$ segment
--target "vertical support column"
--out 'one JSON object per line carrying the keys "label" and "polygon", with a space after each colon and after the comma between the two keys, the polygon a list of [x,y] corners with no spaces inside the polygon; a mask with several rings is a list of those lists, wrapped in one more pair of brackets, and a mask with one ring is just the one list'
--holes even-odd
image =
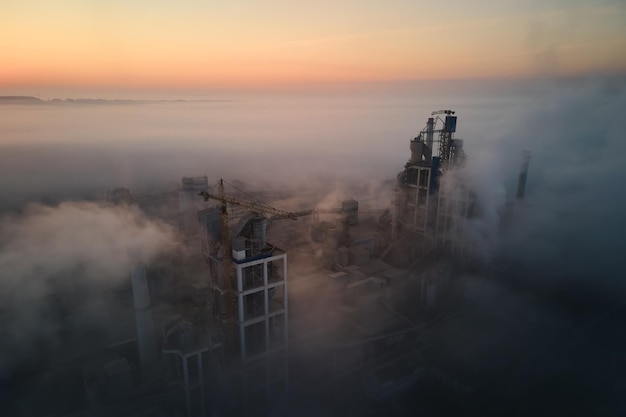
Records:
{"label": "vertical support column", "polygon": [[242,293],[244,289],[243,286],[243,270],[246,267],[238,264],[236,265],[237,275],[237,291],[238,309],[237,326],[239,330],[240,356],[242,360],[246,358],[245,331],[245,327],[242,325],[245,320],[244,303],[244,297]]}
{"label": "vertical support column", "polygon": [[239,323],[243,322],[245,318],[244,315],[244,305],[242,291],[243,293],[243,269],[241,265],[237,265],[237,291],[238,299],[237,297],[238,303],[238,315],[237,322]]}
{"label": "vertical support column", "polygon": [[265,340],[265,353],[269,352],[270,348],[270,340],[269,317],[269,302],[268,285],[269,281],[268,276],[268,266],[267,268],[268,261],[264,259],[263,266],[264,291],[264,318]]}
{"label": "vertical support column", "polygon": [[240,294],[243,290],[243,273],[241,265],[238,265],[237,263],[236,268],[237,290]]}
{"label": "vertical support column", "polygon": [[437,205],[436,217],[435,232],[435,239],[437,244],[441,244],[442,238],[443,218],[442,218],[444,210],[443,205],[442,197],[443,191],[441,185],[438,190]]}
{"label": "vertical support column", "polygon": [[284,280],[283,284],[284,302],[283,301],[284,307],[284,323],[285,345],[285,350],[289,349],[288,348],[288,280],[287,255],[285,252],[284,259],[283,267],[284,269],[283,274]]}
{"label": "vertical support column", "polygon": [[285,364],[284,368],[285,376],[285,394],[288,395],[289,385],[289,361],[287,360],[289,347],[288,344],[288,328],[289,330],[288,321],[288,280],[287,255],[285,252],[284,257],[284,267],[283,274],[284,280],[283,284],[284,302],[283,300],[284,308],[284,338],[285,336],[284,344]]}
{"label": "vertical support column", "polygon": [[[430,169],[426,169],[426,172],[428,172],[428,176],[425,187],[426,189],[425,214],[424,223],[424,230],[430,232],[432,232],[432,228],[428,227],[430,226],[429,222],[430,208],[429,204],[430,198],[430,186],[431,182],[432,170]],[[429,232],[429,236],[431,236],[430,234]]]}
{"label": "vertical support column", "polygon": [[[245,360],[246,356],[245,334],[245,326],[241,323],[239,324],[240,342],[240,355],[242,360]],[[242,296],[240,296],[241,300]]]}
{"label": "vertical support column", "polygon": [[420,182],[421,168],[417,168],[416,186],[415,193],[416,193],[414,202],[415,206],[414,210],[413,227],[417,229],[417,222],[419,209],[420,185],[419,186]]}
{"label": "vertical support column", "polygon": [[198,375],[198,384],[200,396],[201,410],[203,416],[206,415],[205,393],[204,386],[204,375],[203,370],[202,353],[201,351],[197,353]]}
{"label": "vertical support column", "polygon": [[190,393],[189,374],[187,357],[182,355],[183,369],[183,380],[185,395],[186,404],[187,412],[188,417],[191,417],[191,404]]}

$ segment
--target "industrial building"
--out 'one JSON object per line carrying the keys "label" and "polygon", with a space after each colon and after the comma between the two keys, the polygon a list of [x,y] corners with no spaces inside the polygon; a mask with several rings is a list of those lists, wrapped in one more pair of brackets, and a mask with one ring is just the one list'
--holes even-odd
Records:
{"label": "industrial building", "polygon": [[434,111],[427,120],[426,125],[410,143],[411,155],[402,172],[398,174],[392,210],[392,240],[402,239],[417,242],[409,256],[414,260],[433,248],[444,247],[454,250],[464,250],[466,246],[464,231],[464,219],[471,215],[471,211],[473,198],[471,192],[460,176],[455,175],[455,171],[463,163],[465,156],[462,139],[455,138],[457,119],[453,110]]}
{"label": "industrial building", "polygon": [[[454,172],[465,158],[462,140],[455,138],[457,119],[453,110],[441,110],[428,117],[425,128],[410,142],[410,158],[397,177],[389,210],[364,206],[354,195],[334,208],[315,209],[315,196],[309,196],[310,207],[272,207],[263,192],[244,192],[222,180],[212,188],[206,176],[183,178],[177,204],[175,194],[165,194],[163,204],[178,206],[176,219],[169,219],[179,227],[179,241],[153,265],[135,264],[129,272],[129,286],[114,297],[120,321],[101,350],[75,353],[84,389],[83,407],[65,413],[74,416],[92,415],[153,416],[296,415],[309,403],[328,415],[369,413],[386,403],[384,415],[405,415],[414,404],[403,396],[422,380],[435,380],[462,396],[473,391],[481,375],[450,364],[433,346],[444,306],[462,296],[454,277],[459,260],[472,255],[463,224],[473,214],[474,194]],[[127,189],[118,189],[108,195],[109,204],[154,204],[154,198],[133,197]],[[525,183],[528,159],[520,176],[520,184]]]}

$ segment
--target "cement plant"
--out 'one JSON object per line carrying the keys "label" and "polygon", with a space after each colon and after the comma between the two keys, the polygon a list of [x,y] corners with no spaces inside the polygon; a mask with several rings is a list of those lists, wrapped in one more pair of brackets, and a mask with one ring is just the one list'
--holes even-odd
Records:
{"label": "cement plant", "polygon": [[[485,415],[488,393],[497,388],[508,364],[483,355],[489,340],[465,326],[473,312],[463,308],[476,293],[476,283],[466,278],[477,271],[488,274],[472,224],[484,210],[460,169],[472,154],[472,138],[457,139],[457,116],[454,110],[439,110],[426,117],[425,126],[407,144],[407,163],[398,167],[397,179],[385,181],[381,192],[388,200],[383,208],[372,202],[372,192],[356,187],[343,200],[320,202],[320,196],[305,188],[297,194],[278,188],[254,189],[241,180],[211,178],[193,173],[180,180],[180,190],[141,195],[123,187],[110,190],[98,205],[138,210],[175,228],[177,237],[151,261],[129,252],[133,264],[122,283],[98,296],[105,303],[109,325],[104,337],[72,323],[80,321],[82,312],[73,307],[81,289],[44,293],[46,315],[68,324],[55,347],[43,346],[27,361],[16,361],[5,377],[6,392],[18,393],[22,384],[28,384],[31,399],[10,401],[7,415],[24,416],[272,416],[287,415],[388,416]],[[500,213],[500,234],[523,209],[530,154],[525,152],[511,169],[518,181],[504,213]],[[498,328],[498,318],[477,319],[483,327]],[[8,312],[4,312],[1,320],[11,320]]]}

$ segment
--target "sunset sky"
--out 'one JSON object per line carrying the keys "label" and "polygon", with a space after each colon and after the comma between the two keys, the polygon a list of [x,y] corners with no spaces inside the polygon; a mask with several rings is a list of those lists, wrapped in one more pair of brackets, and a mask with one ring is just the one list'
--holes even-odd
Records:
{"label": "sunset sky", "polygon": [[0,89],[15,91],[22,87],[40,86],[182,88],[319,82],[461,78],[526,77],[540,75],[582,75],[592,73],[626,73],[626,4],[621,0],[580,1],[538,0],[463,1],[455,0],[443,2],[397,0],[305,1],[273,0],[219,1],[195,0],[165,1],[3,0],[0,4]]}

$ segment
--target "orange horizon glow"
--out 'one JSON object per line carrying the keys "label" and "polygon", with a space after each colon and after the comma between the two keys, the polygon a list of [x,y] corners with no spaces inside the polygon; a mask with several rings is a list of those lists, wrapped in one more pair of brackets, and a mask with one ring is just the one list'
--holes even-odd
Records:
{"label": "orange horizon glow", "polygon": [[61,2],[24,5],[17,2],[0,6],[0,49],[2,56],[0,87],[51,85],[181,88],[274,84],[398,80],[530,77],[540,75],[583,75],[587,73],[626,73],[626,7],[609,3],[561,10],[536,8],[519,8],[512,4],[495,9],[481,0],[464,10],[462,2],[441,13],[449,18],[414,19],[420,15],[439,16],[429,3],[391,6],[365,5],[361,2],[346,2],[339,5],[323,1],[316,5],[277,1],[270,5],[251,0],[246,6],[214,5],[191,1],[183,5],[172,5],[162,2],[137,2],[134,6],[96,2],[90,5],[66,0]]}

